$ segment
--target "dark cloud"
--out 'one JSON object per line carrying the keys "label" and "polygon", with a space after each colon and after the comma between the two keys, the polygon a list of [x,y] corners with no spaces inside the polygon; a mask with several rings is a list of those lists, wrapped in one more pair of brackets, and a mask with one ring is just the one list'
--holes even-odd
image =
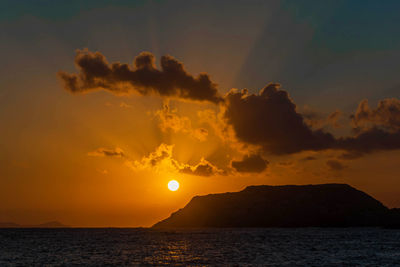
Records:
{"label": "dark cloud", "polygon": [[348,151],[341,157],[348,159],[360,157],[366,153],[370,153],[375,151],[392,150],[400,149],[400,100],[395,98],[388,99],[380,100],[375,110],[370,108],[367,100],[362,100],[359,105],[355,113],[351,116],[355,135],[353,136],[338,138],[336,143],[336,148],[342,149]]}
{"label": "dark cloud", "polygon": [[[308,150],[313,151],[330,149],[343,150],[357,156],[375,151],[400,149],[400,101],[396,99],[387,99],[380,101],[376,109],[370,109],[366,101],[361,102],[356,113],[352,116],[353,124],[357,126],[352,136],[336,138],[331,134],[321,129],[314,130],[306,124],[303,116],[296,111],[296,106],[290,98],[287,92],[281,89],[279,84],[271,83],[261,90],[259,94],[249,94],[246,89],[239,92],[233,90],[226,95],[225,108],[223,115],[228,125],[232,126],[238,140],[247,144],[260,146],[265,153],[280,154],[290,154]],[[327,118],[336,123],[340,112],[334,112]],[[350,157],[349,153],[343,156]]]}
{"label": "dark cloud", "polygon": [[343,164],[339,161],[335,160],[328,160],[326,163],[329,169],[335,171],[343,170],[343,169],[347,168],[347,166]]}
{"label": "dark cloud", "polygon": [[88,153],[89,156],[102,157],[124,157],[125,155],[122,149],[118,148],[113,149],[103,148],[99,148],[94,151]]}
{"label": "dark cloud", "polygon": [[263,171],[267,168],[268,163],[269,162],[265,160],[259,155],[254,154],[256,155],[245,155],[241,161],[232,161],[231,165],[236,171],[241,172],[255,173],[259,173]]}
{"label": "dark cloud", "polygon": [[369,108],[368,100],[361,101],[354,115],[351,116],[354,126],[356,131],[364,131],[374,127],[384,129],[391,132],[400,132],[400,100],[395,98],[380,100],[376,108],[374,109]]}
{"label": "dark cloud", "polygon": [[240,92],[234,91],[229,92],[226,96],[226,108],[224,112],[224,117],[228,123],[233,127],[237,137],[240,141],[255,145],[260,145],[264,151],[275,154],[287,154],[299,152],[305,150],[320,150],[329,148],[334,145],[335,141],[333,136],[320,130],[311,130],[305,123],[302,116],[296,110],[296,106],[290,98],[287,92],[279,89],[280,85],[275,83],[271,83],[261,90],[259,94],[248,94],[247,89]]}
{"label": "dark cloud", "polygon": [[356,136],[339,138],[337,142],[337,146],[348,151],[341,156],[344,159],[353,159],[374,151],[389,150],[393,150],[400,149],[400,100],[395,98],[380,100],[375,110],[370,108],[367,100],[362,100],[358,106],[357,110],[351,117],[355,135]]}
{"label": "dark cloud", "polygon": [[376,151],[389,150],[393,150],[400,149],[400,132],[389,132],[375,127],[360,133],[353,137],[338,138],[335,148],[347,150],[353,153],[358,153],[362,154],[369,153]]}
{"label": "dark cloud", "polygon": [[64,84],[65,89],[73,93],[80,93],[89,91],[102,89],[117,94],[128,94],[136,92],[142,95],[157,94],[161,96],[176,97],[190,100],[207,101],[217,103],[222,101],[215,84],[210,79],[208,75],[203,73],[195,77],[186,72],[182,63],[170,56],[161,56],[161,69],[156,68],[154,55],[148,52],[142,52],[134,59],[134,66],[117,62],[110,64],[100,52],[91,52],[87,50],[78,50],[75,60],[75,63],[79,71],[79,74],[69,74],[65,72],[58,72]]}

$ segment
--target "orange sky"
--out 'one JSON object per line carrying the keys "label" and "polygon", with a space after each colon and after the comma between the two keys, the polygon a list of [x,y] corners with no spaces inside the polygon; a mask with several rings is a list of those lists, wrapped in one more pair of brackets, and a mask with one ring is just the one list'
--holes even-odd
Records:
{"label": "orange sky", "polygon": [[[210,124],[200,122],[197,111],[212,110],[218,113],[218,108],[213,104],[189,102],[169,101],[170,108],[177,115],[188,118],[191,128],[204,127],[209,132],[204,140],[199,140],[186,130],[161,129],[158,111],[162,110],[163,100],[157,96],[148,97],[136,96],[118,97],[102,92],[83,95],[72,95],[58,87],[59,103],[46,106],[31,115],[41,117],[32,124],[25,120],[24,130],[9,136],[10,143],[2,144],[3,150],[9,153],[9,158],[3,158],[3,175],[0,199],[1,221],[15,221],[21,223],[38,223],[49,220],[59,220],[68,225],[81,226],[149,226],[185,205],[194,195],[241,190],[247,185],[268,184],[348,183],[371,194],[389,206],[399,205],[398,190],[400,184],[398,177],[399,151],[373,153],[354,160],[342,161],[346,167],[341,170],[331,170],[325,162],[340,155],[339,151],[305,152],[288,155],[264,157],[269,161],[267,169],[260,173],[241,173],[234,172],[206,177],[181,173],[174,168],[168,158],[155,166],[149,166],[142,158],[147,158],[162,144],[173,145],[171,157],[180,163],[194,166],[204,158],[223,169],[234,158],[240,160],[242,153],[220,138]],[[100,148],[123,152],[124,156],[105,156],[94,153]],[[174,193],[167,189],[167,182],[172,179],[179,180],[180,189]],[[317,160],[303,160],[311,155]]]}

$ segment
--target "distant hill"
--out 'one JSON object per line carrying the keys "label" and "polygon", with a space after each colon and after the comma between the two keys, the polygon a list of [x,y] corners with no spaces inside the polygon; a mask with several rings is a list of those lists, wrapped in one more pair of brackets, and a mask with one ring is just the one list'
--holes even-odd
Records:
{"label": "distant hill", "polygon": [[21,225],[11,222],[0,222],[0,228],[19,228],[20,226]]}
{"label": "distant hill", "polygon": [[377,200],[365,193],[345,184],[323,184],[317,185],[250,186],[239,192],[216,194],[195,197],[183,208],[174,213],[168,218],[155,224],[153,228],[196,227],[351,227],[374,226],[393,226],[400,225],[400,212],[395,209],[390,210]]}
{"label": "distant hill", "polygon": [[31,225],[22,225],[11,222],[0,222],[0,228],[65,228],[69,227],[57,221],[50,221],[52,222],[41,223],[43,224]]}

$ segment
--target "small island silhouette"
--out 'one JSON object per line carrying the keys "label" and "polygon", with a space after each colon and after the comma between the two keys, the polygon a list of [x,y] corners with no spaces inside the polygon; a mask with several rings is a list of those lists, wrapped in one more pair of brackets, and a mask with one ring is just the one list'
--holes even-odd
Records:
{"label": "small island silhouette", "polygon": [[400,224],[400,209],[389,209],[380,202],[369,195],[346,184],[321,184],[317,185],[250,186],[239,192],[234,192],[196,196],[183,208],[173,213],[170,217],[155,224],[152,228],[177,228],[184,227],[191,228],[214,227],[389,227],[398,228]]}
{"label": "small island silhouette", "polygon": [[68,228],[69,226],[63,224],[57,221],[49,221],[51,222],[46,222],[41,224],[23,225],[12,222],[0,222],[0,228]]}

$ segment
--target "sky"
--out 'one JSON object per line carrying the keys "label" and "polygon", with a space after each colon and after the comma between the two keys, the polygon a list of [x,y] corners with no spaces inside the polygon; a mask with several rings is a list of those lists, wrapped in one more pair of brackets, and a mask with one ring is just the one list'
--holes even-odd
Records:
{"label": "sky", "polygon": [[[2,0],[0,14],[0,195],[0,221],[32,224],[56,220],[71,226],[98,227],[110,226],[121,227],[150,226],[182,207],[196,195],[242,190],[249,185],[347,183],[373,196],[389,207],[400,207],[400,39],[399,1],[345,0],[309,1],[284,0],[280,1],[152,1]],[[166,184],[173,179],[180,183],[180,189],[171,193]]]}

